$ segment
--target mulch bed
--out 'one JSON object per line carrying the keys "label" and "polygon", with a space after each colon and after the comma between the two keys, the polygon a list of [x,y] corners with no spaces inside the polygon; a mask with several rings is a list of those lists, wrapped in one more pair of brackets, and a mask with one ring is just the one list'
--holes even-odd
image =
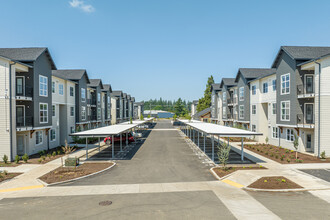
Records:
{"label": "mulch bed", "polygon": [[257,167],[255,166],[244,166],[242,167],[228,167],[228,169],[224,170],[224,169],[220,167],[218,168],[214,168],[213,171],[221,178],[238,170],[253,170],[268,169],[262,166]]}
{"label": "mulch bed", "polygon": [[0,182],[11,179],[21,174],[23,173],[7,173],[7,175],[6,175],[3,173],[1,173],[0,176]]}
{"label": "mulch bed", "polygon": [[299,189],[304,188],[299,185],[288,179],[282,176],[273,176],[269,177],[263,177],[259,179],[253,183],[248,186],[249,188],[264,189]]}
{"label": "mulch bed", "polygon": [[73,179],[91,174],[100,171],[109,167],[113,165],[113,163],[85,163],[75,168],[73,167],[61,167],[54,170],[46,174],[39,178],[41,180],[49,184]]}
{"label": "mulch bed", "polygon": [[[240,137],[229,137],[229,141],[232,142],[241,142],[242,138]],[[247,138],[243,138],[243,141],[246,142],[256,142],[255,140]],[[220,137],[223,139],[227,141],[228,139],[228,137]]]}
{"label": "mulch bed", "polygon": [[20,165],[21,164],[18,164],[11,162],[6,163],[2,162],[0,162],[0,167],[16,167]]}
{"label": "mulch bed", "polygon": [[250,144],[245,144],[244,147],[249,150],[282,164],[286,164],[305,163],[330,163],[330,159],[329,158],[324,161],[314,156],[308,155],[301,153],[298,152],[298,158],[296,161],[296,152],[294,151],[268,144],[258,144],[254,145]]}

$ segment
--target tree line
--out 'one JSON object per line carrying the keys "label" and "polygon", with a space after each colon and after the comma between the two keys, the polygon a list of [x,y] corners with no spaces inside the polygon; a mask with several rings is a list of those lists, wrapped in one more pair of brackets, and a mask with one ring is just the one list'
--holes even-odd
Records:
{"label": "tree line", "polygon": [[178,100],[165,100],[161,98],[157,99],[151,99],[148,101],[144,101],[144,110],[161,110],[170,112],[174,113],[179,117],[185,116],[185,115],[189,114],[189,113],[191,109],[191,101],[182,100],[181,98],[178,98]]}

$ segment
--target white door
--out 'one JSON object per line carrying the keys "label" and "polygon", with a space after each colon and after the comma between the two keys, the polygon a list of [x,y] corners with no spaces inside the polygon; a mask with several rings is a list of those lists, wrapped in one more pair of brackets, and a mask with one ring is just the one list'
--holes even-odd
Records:
{"label": "white door", "polygon": [[25,151],[24,136],[22,135],[18,135],[17,138],[17,154],[21,156],[22,155],[24,155]]}

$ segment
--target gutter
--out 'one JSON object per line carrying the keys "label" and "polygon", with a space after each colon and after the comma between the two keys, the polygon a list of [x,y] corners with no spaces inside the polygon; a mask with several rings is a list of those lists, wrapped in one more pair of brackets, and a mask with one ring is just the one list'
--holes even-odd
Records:
{"label": "gutter", "polygon": [[320,93],[321,89],[320,90],[321,84],[321,63],[316,62],[314,63],[318,64],[319,68],[319,83],[318,81],[319,85],[318,92],[319,97],[318,102],[318,156],[320,159],[320,129],[321,131],[320,124],[320,106],[321,102],[320,101],[321,97]]}

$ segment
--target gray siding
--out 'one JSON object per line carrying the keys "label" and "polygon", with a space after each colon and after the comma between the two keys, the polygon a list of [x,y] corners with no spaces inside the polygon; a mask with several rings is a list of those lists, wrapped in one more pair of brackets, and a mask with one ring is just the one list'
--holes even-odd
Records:
{"label": "gray siding", "polygon": [[[246,79],[240,74],[240,75],[237,86],[238,98],[238,113],[237,111],[238,117],[238,121],[250,121],[250,91],[249,84],[248,84]],[[239,106],[242,105],[244,106],[244,118],[240,118],[239,115]],[[244,89],[244,100],[240,101],[240,97],[239,90],[242,86]]]}
{"label": "gray siding", "polygon": [[[76,122],[79,123],[83,122],[87,122],[87,78],[85,73],[84,76],[80,79],[76,85],[76,92],[75,90],[76,98],[75,96],[76,100]],[[82,120],[81,115],[81,106],[85,106],[86,110],[86,120]],[[81,97],[81,88],[84,88],[86,92],[86,101],[84,102],[82,102]]]}

